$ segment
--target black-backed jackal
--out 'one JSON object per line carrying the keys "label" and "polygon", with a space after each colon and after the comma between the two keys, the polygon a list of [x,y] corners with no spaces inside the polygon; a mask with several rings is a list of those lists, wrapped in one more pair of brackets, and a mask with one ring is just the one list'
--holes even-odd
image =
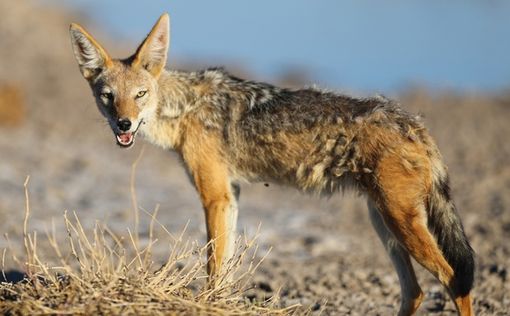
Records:
{"label": "black-backed jackal", "polygon": [[403,111],[391,100],[376,97],[360,99],[314,89],[290,90],[234,77],[219,69],[211,69],[190,73],[165,70],[169,38],[169,17],[164,13],[132,57],[114,60],[80,25],[72,24],[70,30],[74,53],[83,76],[88,80],[100,112],[106,117],[120,146],[131,147],[138,132],[152,143],[167,149],[173,149],[180,155],[200,196],[205,212],[208,239],[212,242],[207,270],[212,278],[221,270],[222,263],[232,255],[237,215],[236,201],[239,193],[239,182],[266,181],[293,186],[303,191],[331,195],[346,187],[357,189],[367,196],[371,220],[397,271],[402,291],[400,315],[413,314],[422,302],[423,295],[411,264],[410,256],[434,275],[447,289],[461,315],[472,315],[470,292],[473,284],[474,264],[473,254],[450,196],[447,171],[436,146],[419,119]]}

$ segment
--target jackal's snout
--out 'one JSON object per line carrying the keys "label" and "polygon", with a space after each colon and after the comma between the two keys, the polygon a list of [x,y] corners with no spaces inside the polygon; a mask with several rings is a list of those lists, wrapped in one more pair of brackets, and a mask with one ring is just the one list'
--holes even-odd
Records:
{"label": "jackal's snout", "polygon": [[135,135],[136,134],[129,131],[131,128],[132,124],[130,119],[126,118],[119,118],[116,123],[117,127],[118,128],[120,132],[115,134],[117,135],[116,136],[117,144],[122,147],[126,148],[131,147],[134,143],[134,139]]}
{"label": "jackal's snout", "polygon": [[114,128],[114,131],[118,145],[124,148],[129,148],[134,144],[136,133],[137,135],[138,130],[143,123],[143,120],[139,120],[138,124],[135,122],[133,123],[131,119],[127,118],[120,118],[115,122],[117,129]]}
{"label": "jackal's snout", "polygon": [[126,118],[119,118],[117,121],[117,127],[118,127],[120,131],[124,132],[128,131],[131,128],[132,124],[130,119]]}

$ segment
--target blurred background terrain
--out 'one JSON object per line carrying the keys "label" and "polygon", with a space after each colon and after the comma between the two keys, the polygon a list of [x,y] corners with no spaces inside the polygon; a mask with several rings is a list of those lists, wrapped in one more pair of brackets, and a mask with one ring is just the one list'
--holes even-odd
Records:
{"label": "blurred background terrain", "polygon": [[[481,315],[507,314],[510,309],[510,285],[507,274],[510,267],[510,88],[510,4],[505,1],[474,2],[393,2],[279,1],[237,2],[233,0],[200,3],[185,1],[20,1],[0,0],[0,192],[0,232],[9,235],[13,248],[21,248],[25,177],[30,174],[31,228],[43,233],[55,217],[57,230],[65,234],[59,219],[64,210],[75,210],[84,224],[91,225],[97,220],[104,221],[120,233],[133,223],[129,185],[132,164],[144,146],[144,153],[137,170],[137,193],[139,205],[149,211],[160,205],[159,219],[171,232],[180,232],[189,220],[188,237],[205,241],[205,230],[200,203],[175,155],[139,141],[132,150],[119,150],[109,128],[99,114],[87,85],[81,76],[72,54],[68,33],[68,23],[79,22],[94,34],[112,55],[126,57],[132,52],[162,12],[169,11],[173,20],[169,67],[189,70],[222,65],[235,74],[289,87],[316,84],[331,89],[362,95],[381,93],[394,97],[409,111],[422,114],[450,169],[455,200],[477,257],[478,268],[474,293],[476,311]],[[325,314],[367,314],[394,315],[398,306],[399,288],[397,278],[369,223],[364,200],[351,194],[323,200],[283,188],[255,184],[242,187],[239,228],[252,235],[261,223],[260,247],[264,250],[274,247],[255,275],[253,297],[269,297],[281,288],[282,305],[299,303],[323,310]],[[419,277],[428,296],[420,313],[453,314],[453,306],[437,283],[419,267]],[[142,233],[150,219],[142,215]],[[161,261],[166,248],[160,247]],[[8,244],[1,239],[0,249]]]}

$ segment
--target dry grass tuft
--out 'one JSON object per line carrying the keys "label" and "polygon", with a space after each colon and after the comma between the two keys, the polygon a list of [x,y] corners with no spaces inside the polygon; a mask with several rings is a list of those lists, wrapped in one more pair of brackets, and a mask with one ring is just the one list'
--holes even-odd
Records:
{"label": "dry grass tuft", "polygon": [[[278,309],[278,300],[276,296],[264,302],[252,302],[243,295],[249,288],[252,275],[262,260],[256,260],[257,248],[255,244],[256,238],[238,238],[236,255],[228,262],[224,273],[214,280],[214,286],[208,285],[206,273],[206,246],[200,247],[197,243],[183,240],[184,230],[179,237],[174,237],[156,220],[157,208],[152,214],[145,212],[151,217],[148,240],[144,244],[128,230],[124,237],[114,233],[104,224],[97,222],[91,231],[87,231],[82,225],[76,213],[65,212],[63,218],[67,232],[64,242],[58,240],[55,230],[47,233],[47,239],[55,254],[43,256],[37,249],[37,232],[28,232],[30,209],[27,178],[25,185],[26,204],[23,234],[25,261],[20,260],[10,248],[13,260],[26,271],[26,278],[18,283],[0,283],[0,313],[13,315],[56,314],[160,315],[164,314],[207,315],[285,315],[299,313],[299,306]],[[154,238],[156,229],[162,229],[168,238],[169,253],[164,265],[156,264],[152,256],[153,245],[162,241]],[[1,261],[5,262],[6,250]]]}

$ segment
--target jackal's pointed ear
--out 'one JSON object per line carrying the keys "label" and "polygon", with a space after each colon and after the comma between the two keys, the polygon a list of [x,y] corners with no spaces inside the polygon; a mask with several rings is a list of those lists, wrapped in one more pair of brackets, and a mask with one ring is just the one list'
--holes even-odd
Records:
{"label": "jackal's pointed ear", "polygon": [[139,66],[143,67],[155,77],[158,78],[165,67],[169,43],[169,16],[166,12],[158,20],[146,38],[139,47],[134,57],[132,64],[134,67]]}
{"label": "jackal's pointed ear", "polygon": [[92,79],[103,70],[112,65],[112,60],[106,52],[96,40],[79,25],[73,23],[70,27],[70,33],[73,51],[82,73],[86,80],[90,80]]}

